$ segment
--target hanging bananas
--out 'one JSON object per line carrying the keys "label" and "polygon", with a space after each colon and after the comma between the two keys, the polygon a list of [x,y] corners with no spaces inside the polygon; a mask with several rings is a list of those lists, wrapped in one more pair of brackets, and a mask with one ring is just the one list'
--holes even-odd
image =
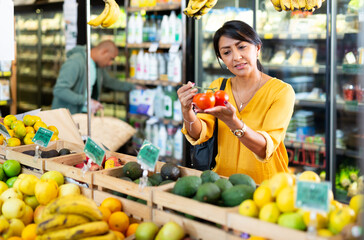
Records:
{"label": "hanging bananas", "polygon": [[197,20],[207,13],[215,6],[218,1],[219,0],[190,0],[187,7],[183,10],[183,12],[186,16],[195,18]]}
{"label": "hanging bananas", "polygon": [[104,0],[105,4],[105,7],[101,14],[99,15],[95,18],[89,21],[88,24],[94,27],[100,26],[100,25],[105,28],[109,27],[115,23],[118,20],[120,13],[119,5],[117,4],[115,0]]}
{"label": "hanging bananas", "polygon": [[284,10],[285,11],[292,11],[299,10],[312,12],[321,7],[323,2],[326,0],[271,0],[272,3],[275,9],[280,12],[280,11]]}

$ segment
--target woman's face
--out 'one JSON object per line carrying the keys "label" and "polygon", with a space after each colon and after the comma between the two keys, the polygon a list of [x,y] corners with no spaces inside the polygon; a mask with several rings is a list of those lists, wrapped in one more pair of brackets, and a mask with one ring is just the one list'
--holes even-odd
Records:
{"label": "woman's face", "polygon": [[228,68],[234,75],[239,76],[244,76],[249,75],[252,71],[257,70],[257,60],[258,54],[260,50],[260,46],[256,46],[248,42],[238,40],[226,37],[227,36],[222,36],[219,41],[219,49],[222,60]]}

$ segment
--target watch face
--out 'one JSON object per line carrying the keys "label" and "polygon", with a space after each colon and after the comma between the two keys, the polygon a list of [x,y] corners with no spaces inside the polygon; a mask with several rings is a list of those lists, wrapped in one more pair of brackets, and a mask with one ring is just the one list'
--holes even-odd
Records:
{"label": "watch face", "polygon": [[236,136],[239,137],[243,136],[243,134],[242,130],[236,130],[235,133]]}

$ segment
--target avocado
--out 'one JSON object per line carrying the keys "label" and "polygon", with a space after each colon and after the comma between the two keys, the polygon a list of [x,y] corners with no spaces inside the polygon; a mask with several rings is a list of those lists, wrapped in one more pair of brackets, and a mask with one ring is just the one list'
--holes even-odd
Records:
{"label": "avocado", "polygon": [[159,186],[167,184],[174,182],[175,181],[169,180],[164,180],[166,181],[162,181],[159,185]]}
{"label": "avocado", "polygon": [[70,150],[66,148],[63,148],[59,150],[59,154],[60,156],[65,155],[71,154],[71,151]]}
{"label": "avocado", "polygon": [[306,226],[303,219],[303,215],[299,213],[295,212],[286,212],[288,213],[283,213],[279,216],[278,220],[278,224],[282,226],[299,230],[305,230],[306,228]]}
{"label": "avocado", "polygon": [[[134,183],[139,184],[140,182],[140,178],[135,180],[134,179]],[[148,178],[147,185],[148,186],[154,186],[152,184],[149,180]]]}
{"label": "avocado", "polygon": [[131,182],[134,182],[128,177],[121,177],[120,179]]}
{"label": "avocado", "polygon": [[123,171],[124,176],[128,177],[133,181],[142,177],[142,173],[143,171],[140,164],[136,162],[127,162],[122,169]]}
{"label": "avocado", "polygon": [[236,185],[244,184],[249,186],[255,189],[256,189],[256,184],[254,180],[249,176],[245,174],[241,174],[237,173],[239,174],[234,174],[229,177],[229,181],[235,186]]}
{"label": "avocado", "polygon": [[206,170],[202,172],[200,176],[202,180],[202,183],[206,183],[209,182],[213,183],[217,180],[221,178],[220,177],[217,173],[212,171],[213,170]]}
{"label": "avocado", "polygon": [[221,193],[220,189],[216,184],[209,182],[205,183],[203,183],[198,189],[196,195],[196,199],[201,202],[205,202],[215,204],[219,200]]}
{"label": "avocado", "polygon": [[164,180],[163,179],[160,173],[156,173],[154,174],[149,177],[148,176],[148,180],[152,183],[153,186],[157,186],[161,184],[160,183]]}
{"label": "avocado", "polygon": [[25,150],[27,151],[23,151],[22,153],[27,155],[34,156],[35,156],[35,150]]}
{"label": "avocado", "polygon": [[221,196],[225,206],[232,207],[236,206],[242,203],[244,200],[248,199],[252,199],[255,188],[251,188],[253,187],[247,185],[241,184],[242,185],[237,185],[230,188],[224,191]]}
{"label": "avocado", "polygon": [[162,166],[161,171],[161,175],[164,181],[165,180],[171,180],[175,181],[181,176],[181,172],[179,168],[176,164],[172,163],[166,163]]}
{"label": "avocado", "polygon": [[200,177],[196,176],[185,176],[183,177],[178,179],[172,190],[172,194],[173,192],[174,194],[186,197],[193,197],[197,191],[199,186],[202,184],[202,181]]}
{"label": "avocado", "polygon": [[57,150],[53,149],[52,150],[46,151],[42,151],[41,154],[41,158],[51,158],[59,156],[59,154]]}
{"label": "avocado", "polygon": [[215,182],[216,185],[220,188],[221,192],[223,192],[227,189],[233,187],[233,185],[229,180],[224,178],[221,178],[216,181]]}

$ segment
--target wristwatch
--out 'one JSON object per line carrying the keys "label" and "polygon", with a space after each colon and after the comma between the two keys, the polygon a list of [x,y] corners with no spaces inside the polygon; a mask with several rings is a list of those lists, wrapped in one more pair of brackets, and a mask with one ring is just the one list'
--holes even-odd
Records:
{"label": "wristwatch", "polygon": [[236,137],[240,138],[244,136],[247,129],[246,125],[243,121],[243,127],[241,129],[233,130],[235,131],[231,130],[230,130]]}

